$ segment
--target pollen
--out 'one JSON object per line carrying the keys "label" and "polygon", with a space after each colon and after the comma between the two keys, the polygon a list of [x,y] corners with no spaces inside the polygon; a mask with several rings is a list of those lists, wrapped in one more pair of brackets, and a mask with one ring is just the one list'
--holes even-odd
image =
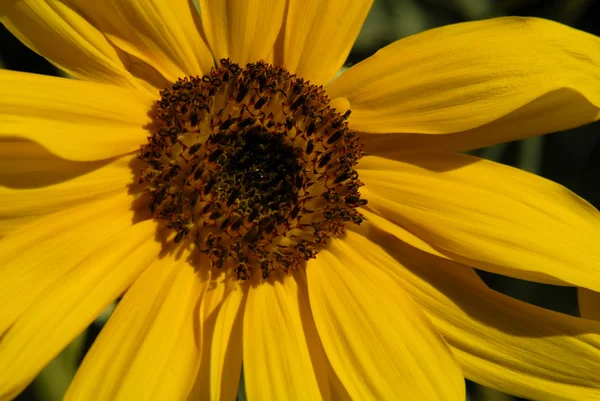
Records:
{"label": "pollen", "polygon": [[347,224],[361,224],[362,217],[357,208],[367,203],[358,193],[362,184],[354,167],[363,154],[362,147],[354,133],[349,131],[347,121],[350,111],[341,114],[331,107],[323,86],[313,85],[281,68],[263,62],[249,63],[244,68],[223,58],[218,66],[202,77],[185,77],[161,91],[155,110],[156,129],[142,148],[139,156],[147,165],[139,174],[152,216],[172,232],[170,240],[177,244],[191,244],[207,255],[214,267],[233,269],[239,279],[246,280],[257,272],[266,280],[275,269],[297,269],[303,261],[313,258],[329,237],[342,235]]}

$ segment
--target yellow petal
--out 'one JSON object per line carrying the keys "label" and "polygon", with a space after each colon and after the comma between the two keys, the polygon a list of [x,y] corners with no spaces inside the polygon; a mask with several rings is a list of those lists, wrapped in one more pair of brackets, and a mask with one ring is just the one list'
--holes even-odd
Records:
{"label": "yellow petal", "polygon": [[496,120],[476,128],[460,132],[442,135],[400,134],[367,134],[361,135],[361,141],[364,145],[366,152],[383,157],[394,158],[398,157],[401,153],[421,151],[448,151],[461,152],[517,139],[569,129],[598,119],[598,108],[580,94],[567,89],[562,89],[551,92],[512,112]]}
{"label": "yellow petal", "polygon": [[[68,202],[67,199],[91,199],[90,195],[95,196],[108,191],[111,184],[117,185],[125,178],[131,180],[128,176],[124,166],[118,163],[114,165],[106,166],[112,161],[78,162],[68,161],[57,157],[39,145],[32,141],[13,139],[0,140],[0,238],[23,226],[31,223],[40,217],[52,212],[75,205],[77,202]],[[77,188],[85,191],[85,182],[80,179],[84,177],[92,177],[87,193],[67,192]],[[74,179],[79,185],[64,184],[70,179]],[[99,185],[100,192],[90,188],[91,185]]]}
{"label": "yellow petal", "polygon": [[[0,339],[0,399],[11,398],[17,395],[37,374],[54,357],[86,327],[137,278],[141,271],[148,266],[157,255],[160,249],[160,244],[154,240],[155,230],[151,220],[122,229],[122,231],[85,250],[85,258],[74,268],[36,296],[34,301],[18,318]],[[39,271],[39,275],[47,275],[48,271]],[[20,302],[17,297],[8,302]],[[50,270],[54,267],[46,265],[46,270]],[[78,235],[88,235],[80,230]],[[97,228],[88,226],[88,230]]]}
{"label": "yellow petal", "polygon": [[373,0],[290,0],[285,25],[283,56],[283,64],[290,72],[295,73],[314,84],[327,84],[342,67],[361,29],[365,19],[372,5]]}
{"label": "yellow petal", "polygon": [[442,257],[446,257],[435,249],[428,243],[405,228],[388,220],[376,213],[361,207],[360,212],[370,224],[372,224],[385,231],[390,233],[408,244],[432,254]]}
{"label": "yellow petal", "polygon": [[86,356],[65,397],[65,401],[80,400],[137,400],[183,400],[193,382],[200,360],[198,316],[197,311],[206,286],[184,256],[178,261],[169,254],[156,260],[129,289]]}
{"label": "yellow petal", "polygon": [[[378,230],[369,230],[366,238],[361,239],[356,234],[351,237],[350,246],[358,248],[368,241],[378,242],[389,255],[373,251],[374,259],[383,266],[389,266],[388,273],[411,294],[445,338],[462,367],[466,377],[481,384],[529,399],[544,401],[568,400],[573,401],[600,399],[600,323],[589,321],[555,312],[528,304],[492,290],[483,283],[472,269],[449,260],[436,257],[411,247]],[[396,260],[395,267],[389,260],[390,255]]]}
{"label": "yellow petal", "polygon": [[229,57],[234,62],[243,66],[247,63],[267,58],[272,51],[275,41],[283,23],[286,1],[276,0],[232,0],[228,1],[216,0],[200,0],[200,6],[203,29],[208,43],[216,60]]}
{"label": "yellow petal", "polygon": [[358,163],[360,178],[366,185],[360,191],[369,202],[368,208],[413,233],[441,253],[461,263],[481,269],[525,279],[556,284],[569,284],[600,290],[599,266],[600,252],[596,239],[600,237],[600,213],[585,201],[558,184],[526,172],[489,161],[465,155],[448,153],[416,153],[405,158],[402,162],[367,156]]}
{"label": "yellow petal", "polygon": [[71,180],[48,186],[30,189],[16,189],[0,186],[0,220],[20,217],[44,215],[88,202],[98,200],[116,194],[129,192],[127,187],[133,182],[133,173],[130,163],[134,160],[135,156],[128,155],[121,158],[113,160],[107,165],[81,175]]}
{"label": "yellow petal", "polygon": [[[332,239],[327,248],[319,252],[316,260],[309,263],[307,269],[308,290],[313,314],[319,335],[329,361],[352,399],[371,400],[397,400],[400,393],[404,399],[417,400],[464,400],[464,381],[461,371],[441,336],[401,286],[391,280],[392,276],[385,270],[371,262],[374,252],[383,252],[366,241],[357,246],[342,239]],[[360,235],[349,232],[346,239],[351,239]]]}
{"label": "yellow petal", "polygon": [[242,316],[247,290],[247,286],[229,279],[226,283],[218,279],[212,282],[202,302],[200,316],[202,323],[202,359],[195,383],[187,397],[188,401],[203,400],[234,400],[238,390],[242,365]]}
{"label": "yellow petal", "polygon": [[583,288],[578,288],[578,299],[580,315],[582,318],[595,320],[600,322],[600,293]]}
{"label": "yellow petal", "polygon": [[270,282],[259,283],[250,289],[244,313],[243,330],[243,357],[246,392],[250,400],[314,400],[329,399],[329,392],[323,354],[310,313],[306,291],[299,287],[294,276],[274,273],[278,277],[272,277]]}
{"label": "yellow petal", "polygon": [[29,216],[12,218],[0,218],[0,240],[13,232],[18,229],[26,226],[36,221],[40,216],[34,216],[33,215]]}
{"label": "yellow petal", "polygon": [[331,401],[352,401],[352,397],[348,393],[335,372],[328,361],[328,376],[331,395]]}
{"label": "yellow petal", "polygon": [[134,214],[130,209],[133,198],[124,194],[50,215],[40,219],[35,223],[14,232],[0,241],[0,306],[0,333],[5,332],[15,320],[48,288],[68,275],[81,263],[94,256],[93,251],[97,245],[114,236],[131,226]]}
{"label": "yellow petal", "polygon": [[112,160],[107,160],[88,162],[76,162],[59,158],[37,143],[25,139],[3,138],[0,141],[0,185],[11,188],[20,189],[30,189],[54,185],[92,172],[110,163]]}
{"label": "yellow petal", "polygon": [[[500,18],[445,26],[402,39],[380,50],[376,54],[346,71],[327,88],[331,97],[344,96],[350,101],[352,112],[350,123],[352,129],[360,132],[385,133],[449,134],[476,128],[501,118],[555,91],[561,90],[575,93],[580,97],[573,103],[574,95],[563,98],[551,96],[518,118],[528,117],[530,113],[541,113],[537,121],[546,120],[543,126],[546,133],[594,121],[600,117],[600,38],[548,20],[529,18]],[[517,129],[518,136],[513,136],[510,130],[503,132],[502,142],[537,133]],[[564,119],[576,113],[580,118],[565,123]],[[557,108],[568,110],[555,115],[551,111]],[[583,113],[577,110],[586,105]]]}
{"label": "yellow petal", "polygon": [[141,144],[146,143],[149,133],[146,128],[152,121],[148,114],[152,106],[152,99],[139,93],[115,86],[4,70],[0,70],[0,137],[15,137],[29,139],[38,143],[60,157],[76,161],[97,160],[116,156],[137,150]]}
{"label": "yellow petal", "polygon": [[90,23],[71,2],[40,0],[22,0],[18,1],[3,1],[0,5],[0,22],[23,43],[37,53],[46,58],[55,65],[78,79],[107,83],[139,90],[144,90],[142,85],[126,69],[118,53],[105,37],[103,33]]}
{"label": "yellow petal", "polygon": [[154,68],[169,81],[175,81],[178,77],[206,74],[214,63],[207,46],[202,39],[199,30],[200,18],[191,0],[153,0],[149,1],[135,0],[82,1],[72,0],[77,2],[84,15],[98,27],[114,45],[139,60]]}
{"label": "yellow petal", "polygon": [[242,291],[232,291],[226,299],[215,317],[214,327],[211,345],[209,354],[210,356],[210,399],[215,400],[227,400],[234,399],[239,383],[242,365],[242,313],[243,305],[242,301],[243,295]]}

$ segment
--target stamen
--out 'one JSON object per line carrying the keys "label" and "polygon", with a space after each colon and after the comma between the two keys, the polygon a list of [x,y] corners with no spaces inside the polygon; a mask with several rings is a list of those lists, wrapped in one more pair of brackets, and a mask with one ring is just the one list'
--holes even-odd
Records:
{"label": "stamen", "polygon": [[350,109],[342,115],[330,107],[328,98],[322,86],[315,86],[281,68],[259,61],[242,68],[224,58],[219,67],[203,77],[185,77],[162,91],[156,106],[156,121],[160,125],[140,152],[140,158],[148,164],[140,176],[140,183],[145,183],[149,206],[154,218],[166,222],[166,227],[174,232],[173,243],[194,243],[199,251],[207,254],[215,268],[232,268],[241,280],[248,279],[256,270],[266,279],[274,269],[297,269],[302,261],[314,258],[328,237],[341,235],[347,223],[361,224],[363,218],[356,208],[367,204],[358,191],[362,185],[354,168],[362,154],[362,146],[348,128],[346,120],[350,115]]}

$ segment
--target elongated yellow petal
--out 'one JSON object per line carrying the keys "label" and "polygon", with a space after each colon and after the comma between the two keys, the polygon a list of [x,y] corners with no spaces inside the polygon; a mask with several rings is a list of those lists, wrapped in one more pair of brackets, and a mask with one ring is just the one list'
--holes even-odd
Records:
{"label": "elongated yellow petal", "polygon": [[[118,163],[108,166],[111,161],[73,162],[58,158],[35,142],[15,139],[0,140],[0,238],[52,212],[76,205],[79,201],[90,200],[95,196],[111,192],[111,183],[117,185],[125,179],[129,180],[127,166]],[[81,189],[86,193],[70,192],[76,188]],[[70,179],[75,179],[74,185],[64,183]],[[93,178],[88,181],[81,180],[84,176]],[[92,185],[99,185],[99,188],[90,189]],[[87,192],[85,182],[89,183]]]}
{"label": "elongated yellow petal", "polygon": [[392,234],[404,242],[417,248],[440,257],[446,257],[425,241],[408,230],[390,221],[376,213],[364,208],[361,208],[360,213],[372,224]]}
{"label": "elongated yellow petal", "polygon": [[210,380],[210,399],[215,400],[227,400],[235,398],[240,378],[242,363],[242,325],[243,295],[241,291],[232,291],[225,300],[216,317],[214,327],[213,336],[210,349],[211,367],[209,376]]}
{"label": "elongated yellow petal", "polygon": [[311,318],[306,292],[298,286],[295,277],[282,274],[270,283],[260,283],[250,289],[244,313],[243,330],[243,358],[246,393],[251,400],[267,399],[272,400],[314,400],[329,399],[329,392],[323,354]]}
{"label": "elongated yellow petal", "polygon": [[[473,129],[490,123],[526,106],[531,108],[518,116],[518,121],[537,113],[536,121],[544,121],[542,127],[546,133],[594,121],[600,117],[600,38],[551,21],[532,18],[499,18],[452,25],[427,31],[398,41],[380,50],[374,55],[345,72],[327,88],[331,97],[344,96],[350,101],[352,112],[350,122],[352,129],[363,132],[390,133],[449,134]],[[494,141],[505,141],[540,133],[533,123],[523,123],[533,130],[511,129],[496,132]],[[576,93],[579,97],[569,96],[551,96],[531,106],[537,99],[560,90]],[[556,109],[561,109],[560,114],[551,113]]]}
{"label": "elongated yellow petal", "polygon": [[600,213],[586,202],[560,185],[521,170],[466,155],[447,153],[418,153],[407,157],[402,162],[367,156],[359,164],[360,178],[366,185],[360,190],[369,202],[368,207],[385,218],[407,229],[441,253],[464,264],[490,271],[525,279],[556,284],[569,284],[600,290],[600,249],[595,241],[600,236]]}
{"label": "elongated yellow petal", "polygon": [[31,49],[74,77],[85,80],[108,83],[144,91],[143,87],[125,67],[117,51],[98,28],[94,26],[81,14],[79,9],[70,1],[27,0],[3,1],[0,5],[0,22],[6,26],[17,38]]}
{"label": "elongated yellow petal", "polygon": [[449,151],[460,152],[522,138],[564,130],[598,119],[598,108],[580,94],[567,89],[562,89],[551,92],[512,112],[500,118],[482,126],[461,132],[442,135],[398,134],[365,134],[360,136],[366,152],[383,157],[395,158],[399,154],[420,151]]}
{"label": "elongated yellow petal", "polygon": [[244,66],[248,63],[267,58],[272,51],[276,38],[282,27],[286,5],[286,1],[276,0],[232,0],[228,1],[216,0],[199,0],[203,28],[208,43],[216,60],[228,57],[234,62]]}
{"label": "elongated yellow petal", "polygon": [[[392,276],[385,270],[371,263],[373,252],[383,252],[366,241],[356,248],[342,239],[331,239],[327,248],[319,252],[316,260],[309,263],[306,270],[311,307],[319,335],[329,361],[352,399],[377,400],[396,400],[400,398],[414,400],[464,400],[464,381],[461,371],[441,336],[401,286],[391,280]],[[359,236],[348,232],[347,237]]]}
{"label": "elongated yellow petal", "polygon": [[600,322],[600,293],[583,288],[578,288],[578,299],[580,315],[582,318],[595,320]]}
{"label": "elongated yellow petal", "polygon": [[[433,256],[409,246],[386,233],[376,230],[369,229],[367,239],[355,234],[349,235],[349,245],[358,248],[373,240],[389,253],[372,252],[374,260],[387,268],[393,279],[406,289],[423,309],[445,338],[462,367],[466,377],[481,384],[530,399],[545,401],[600,400],[600,323],[569,316],[531,305],[492,290],[483,283],[472,269],[449,260]],[[396,260],[396,266],[389,262],[390,256]]]}
{"label": "elongated yellow petal", "polygon": [[337,375],[329,363],[328,364],[328,374],[331,397],[331,401],[352,401],[352,397],[350,396]]}
{"label": "elongated yellow petal", "polygon": [[200,361],[198,307],[206,287],[206,281],[201,280],[184,256],[178,261],[167,255],[156,260],[129,289],[86,356],[65,397],[65,401],[82,400],[180,400],[184,398],[192,384]]}
{"label": "elongated yellow petal", "polygon": [[50,215],[37,221],[33,226],[29,225],[0,240],[0,305],[0,333],[5,332],[16,319],[46,290],[71,272],[93,254],[96,245],[116,235],[131,225],[135,214],[130,210],[133,197],[123,194],[97,202]]}
{"label": "elongated yellow petal", "polygon": [[[199,32],[200,18],[191,0],[153,0],[149,1],[135,0],[107,0],[101,1],[71,0],[76,2],[86,17],[98,27],[115,46],[158,71],[169,81],[174,82],[178,77],[206,74],[213,64],[213,59]],[[141,65],[140,75],[147,75],[149,68]]]}
{"label": "elongated yellow petal", "polygon": [[291,72],[318,85],[328,83],[342,67],[372,5],[373,0],[290,0],[285,24],[283,54],[283,64]]}
{"label": "elongated yellow petal", "polygon": [[96,160],[109,158],[137,150],[141,144],[145,143],[149,134],[147,127],[152,121],[148,114],[152,106],[152,98],[132,91],[109,85],[4,70],[0,70],[0,137],[16,137],[29,139],[38,143],[60,157],[77,161]]}
{"label": "elongated yellow petal", "polygon": [[107,160],[88,162],[76,162],[60,158],[53,154],[37,143],[26,139],[10,138],[0,138],[0,185],[10,188],[19,189],[31,189],[49,186],[67,181],[92,172],[109,164],[112,160]]}
{"label": "elongated yellow petal", "polygon": [[[202,359],[195,383],[187,397],[187,401],[204,400],[230,400],[235,399],[238,389],[242,365],[242,319],[247,287],[238,282],[232,276],[223,281],[218,278],[212,282],[202,302],[200,316],[202,323]],[[223,272],[216,272],[215,276]]]}
{"label": "elongated yellow petal", "polygon": [[0,238],[1,239],[18,229],[26,226],[36,221],[40,216],[31,215],[31,216],[18,217],[12,218],[0,218]]}
{"label": "elongated yellow petal", "polygon": [[[146,221],[129,227],[86,250],[85,258],[74,268],[39,294],[33,302],[18,318],[0,340],[0,400],[10,399],[21,391],[53,357],[87,326],[116,298],[136,279],[142,270],[148,266],[159,253],[160,244],[154,240],[155,230],[152,221]],[[86,230],[93,230],[97,228],[86,223]],[[82,230],[78,230],[78,235],[86,235]],[[8,302],[20,302],[18,297]],[[46,265],[46,269],[50,270],[55,267]],[[40,275],[49,274],[42,271]]]}
{"label": "elongated yellow petal", "polygon": [[133,182],[133,172],[130,164],[135,156],[128,155],[121,158],[113,160],[109,164],[65,182],[39,188],[27,189],[16,189],[0,186],[0,220],[14,218],[47,214],[120,193],[128,193],[128,186]]}

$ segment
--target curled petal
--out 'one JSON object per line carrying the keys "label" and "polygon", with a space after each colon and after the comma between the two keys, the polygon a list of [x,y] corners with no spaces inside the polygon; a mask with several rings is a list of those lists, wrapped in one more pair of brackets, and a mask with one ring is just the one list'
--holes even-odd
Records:
{"label": "curled petal", "polygon": [[[600,117],[600,38],[551,21],[533,18],[499,18],[445,26],[402,39],[380,50],[374,55],[346,71],[327,88],[332,98],[345,96],[350,102],[352,110],[350,125],[353,130],[369,133],[453,134],[475,129],[514,113],[503,125],[515,134],[497,128],[488,134],[496,136],[490,143],[560,130],[594,121]],[[523,120],[534,117],[537,122],[544,121],[540,126]],[[511,123],[518,120],[517,128],[513,130]],[[471,147],[481,146],[482,142],[474,142]],[[553,110],[561,110],[557,115]],[[483,129],[481,135],[487,134]]]}

